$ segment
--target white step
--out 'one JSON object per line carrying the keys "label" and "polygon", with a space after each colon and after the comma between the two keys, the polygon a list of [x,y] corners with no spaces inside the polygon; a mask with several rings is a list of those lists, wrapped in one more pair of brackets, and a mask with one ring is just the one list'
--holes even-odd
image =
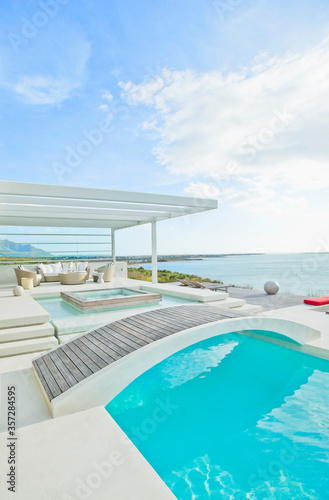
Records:
{"label": "white step", "polygon": [[217,306],[227,308],[239,308],[245,305],[246,303],[247,302],[243,299],[237,299],[229,297],[229,298],[226,299],[218,302],[211,302],[212,307],[213,306]]}
{"label": "white step", "polygon": [[230,296],[227,292],[214,291],[207,289],[186,287],[169,284],[146,284],[140,287],[142,290],[155,292],[199,302],[208,302],[212,304],[218,301],[222,302]]}
{"label": "white step", "polygon": [[44,337],[36,339],[22,340],[20,341],[8,342],[0,344],[0,358],[10,356],[32,352],[36,352],[53,349],[58,346],[58,340],[53,336],[48,337]]}
{"label": "white step", "polygon": [[262,312],[262,307],[258,305],[248,304],[246,302],[246,304],[240,307],[239,310],[239,311],[251,314],[257,314]]}
{"label": "white step", "polygon": [[25,294],[23,296],[13,297],[15,296],[3,297],[1,299],[1,307],[0,328],[2,329],[41,324],[46,323],[50,321],[50,314],[32,298],[29,295]]}
{"label": "white step", "polygon": [[33,339],[37,338],[44,337],[54,336],[54,330],[53,326],[49,323],[45,323],[40,325],[28,326],[13,328],[0,329],[0,343],[6,342],[10,342],[29,339]]}

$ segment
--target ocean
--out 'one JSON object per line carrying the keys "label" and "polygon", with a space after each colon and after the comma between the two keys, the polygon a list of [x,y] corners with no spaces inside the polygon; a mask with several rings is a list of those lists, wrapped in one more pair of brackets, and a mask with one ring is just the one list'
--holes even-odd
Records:
{"label": "ocean", "polygon": [[[208,258],[200,260],[194,260],[163,262],[158,263],[158,268],[185,273],[192,274],[233,285],[244,286],[259,290],[263,289],[265,282],[272,280],[277,281],[280,286],[280,292],[294,294],[310,296],[318,296],[329,295],[329,253],[308,253],[304,254],[276,254],[254,255],[242,255]],[[144,264],[144,268],[151,269],[151,264]]]}

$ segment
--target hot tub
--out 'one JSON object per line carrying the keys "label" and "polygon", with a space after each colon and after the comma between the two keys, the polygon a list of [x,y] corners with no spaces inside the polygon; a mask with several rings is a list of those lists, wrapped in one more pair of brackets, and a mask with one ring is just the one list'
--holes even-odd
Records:
{"label": "hot tub", "polygon": [[151,304],[156,303],[162,300],[162,295],[157,293],[152,293],[144,291],[131,289],[122,287],[123,288],[118,288],[103,290],[95,289],[93,290],[73,292],[61,292],[60,295],[63,300],[83,311],[89,311],[103,309],[107,309],[124,307],[136,305]]}

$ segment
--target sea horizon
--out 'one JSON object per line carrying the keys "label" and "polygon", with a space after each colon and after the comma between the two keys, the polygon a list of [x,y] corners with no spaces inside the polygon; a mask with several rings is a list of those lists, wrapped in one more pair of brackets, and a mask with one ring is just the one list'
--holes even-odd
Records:
{"label": "sea horizon", "polygon": [[[309,296],[318,296],[329,295],[329,252],[316,253],[302,252],[300,253],[246,254],[230,254],[223,258],[209,257],[198,260],[174,260],[163,262],[158,262],[158,269],[197,275],[201,277],[219,281],[232,285],[251,288],[257,290],[263,290],[264,284],[268,281],[275,281],[279,283],[281,293],[285,293]],[[143,267],[151,270],[151,264],[145,263]]]}

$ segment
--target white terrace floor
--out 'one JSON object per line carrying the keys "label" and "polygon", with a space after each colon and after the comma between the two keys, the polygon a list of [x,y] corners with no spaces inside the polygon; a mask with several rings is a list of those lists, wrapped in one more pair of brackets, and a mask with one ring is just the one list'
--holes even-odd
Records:
{"label": "white terrace floor", "polygon": [[[32,373],[31,360],[36,357],[36,353],[13,356],[0,359],[1,394],[0,443],[1,456],[5,458],[7,449],[6,416],[6,387],[15,385],[17,389],[17,445],[19,459],[17,471],[17,490],[14,496],[16,500],[72,500],[77,499],[105,500],[109,498],[116,500],[167,500],[175,498],[152,468],[103,408],[99,407],[58,418],[53,419]],[[303,350],[329,359],[329,316],[313,307],[302,305],[269,311],[256,315],[260,316],[292,320],[318,330],[321,334],[320,338],[303,346]],[[216,292],[180,289],[175,285],[149,285],[151,289],[157,288],[166,293],[183,294],[197,300],[208,300],[214,297]],[[56,283],[42,284],[33,290],[33,295],[56,295],[64,288]],[[147,285],[146,283],[133,280],[116,279],[110,287]],[[0,315],[11,314],[1,306],[2,298],[11,298],[11,287],[3,287],[0,291]],[[10,499],[13,495],[2,481],[0,487],[0,499]],[[1,460],[0,473],[2,478],[6,477],[8,465],[5,460]],[[94,282],[79,286],[89,289],[95,288]],[[117,312],[123,318],[127,313]],[[65,287],[66,291],[72,287]]]}

